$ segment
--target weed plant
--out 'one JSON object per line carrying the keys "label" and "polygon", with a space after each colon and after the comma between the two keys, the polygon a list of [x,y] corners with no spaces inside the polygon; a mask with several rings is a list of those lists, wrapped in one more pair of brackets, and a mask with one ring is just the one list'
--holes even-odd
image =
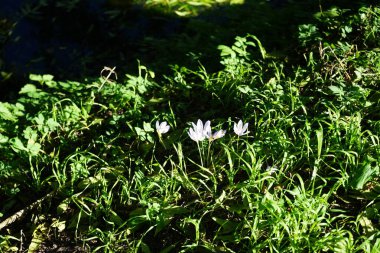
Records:
{"label": "weed plant", "polygon": [[155,81],[155,74],[146,67],[139,64],[137,76],[128,75],[125,82],[118,82],[115,68],[105,68],[99,81],[84,83],[57,81],[50,75],[30,75],[30,82],[20,90],[20,98],[14,103],[0,103],[0,243],[0,252],[65,250],[81,252],[376,252],[380,252],[379,207],[379,179],[380,135],[378,78],[380,58],[377,39],[380,9],[376,7],[362,7],[357,14],[334,8],[316,15],[317,22],[300,26],[298,54],[305,58],[305,64],[291,66],[267,52],[257,37],[250,35],[237,37],[234,45],[219,45],[222,70],[211,74],[201,65],[195,70],[176,66],[165,81]]}

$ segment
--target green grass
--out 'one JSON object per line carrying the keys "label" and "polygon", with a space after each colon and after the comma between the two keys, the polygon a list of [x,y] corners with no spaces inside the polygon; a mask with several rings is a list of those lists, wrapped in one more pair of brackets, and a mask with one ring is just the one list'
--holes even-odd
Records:
{"label": "green grass", "polygon": [[[159,78],[146,67],[138,64],[138,75],[128,75],[125,81],[117,82],[112,68],[106,68],[98,81],[83,83],[56,80],[50,75],[30,75],[30,82],[21,89],[19,99],[13,103],[0,102],[0,251],[50,251],[64,248],[69,251],[90,252],[375,252],[380,252],[379,207],[379,186],[380,130],[378,78],[380,57],[377,39],[380,10],[376,7],[364,7],[355,13],[334,9],[316,15],[316,23],[299,26],[299,54],[306,61],[294,66],[272,55],[255,35],[237,36],[234,45],[219,45],[222,70],[211,74],[201,64],[197,70],[175,66],[170,76]],[[199,119],[211,121],[212,132],[222,129],[227,130],[226,136],[210,141],[206,139],[197,143],[188,136],[189,128]],[[249,123],[248,134],[237,136],[232,129],[239,119]],[[171,127],[167,133],[156,134],[155,121],[166,121]]]}

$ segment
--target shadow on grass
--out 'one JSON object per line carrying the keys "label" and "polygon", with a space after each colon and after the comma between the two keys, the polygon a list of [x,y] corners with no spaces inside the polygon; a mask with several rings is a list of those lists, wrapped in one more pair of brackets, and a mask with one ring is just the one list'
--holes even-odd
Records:
{"label": "shadow on grass", "polygon": [[[137,68],[137,60],[154,71],[163,74],[170,73],[170,65],[176,65],[196,68],[200,61],[210,73],[221,68],[217,46],[221,44],[230,45],[236,36],[243,36],[249,33],[257,36],[269,52],[280,57],[295,55],[297,42],[297,27],[301,24],[313,22],[313,14],[330,6],[315,1],[293,1],[267,0],[248,1],[239,5],[221,5],[204,11],[196,17],[183,18],[173,15],[164,14],[157,10],[147,9],[140,5],[113,6],[108,3],[116,1],[97,0],[69,1],[5,0],[10,3],[0,12],[2,25],[0,34],[1,56],[0,66],[2,73],[0,100],[10,100],[16,98],[19,89],[26,83],[29,73],[44,74],[52,74],[59,80],[79,80],[97,78],[103,66],[116,66],[120,77],[127,73],[133,73]],[[347,1],[334,1],[334,5],[344,8],[355,9],[366,3],[347,4]]]}

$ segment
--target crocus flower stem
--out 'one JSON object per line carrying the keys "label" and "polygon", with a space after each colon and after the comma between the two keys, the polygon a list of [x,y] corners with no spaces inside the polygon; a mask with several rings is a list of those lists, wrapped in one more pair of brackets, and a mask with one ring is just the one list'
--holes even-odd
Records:
{"label": "crocus flower stem", "polygon": [[[236,152],[239,156],[240,155],[239,152],[239,146],[240,140],[240,136],[238,136],[237,139],[237,147]],[[241,159],[239,157],[238,162],[238,168],[240,168]]]}
{"label": "crocus flower stem", "polygon": [[237,151],[238,153],[239,146],[239,142],[240,136],[238,136],[237,139]]}
{"label": "crocus flower stem", "polygon": [[197,144],[197,145],[200,157],[201,163],[202,168],[204,165],[203,164],[203,160],[202,155],[203,157],[199,143],[198,141]]}
{"label": "crocus flower stem", "polygon": [[159,140],[161,144],[162,144],[165,150],[166,150],[166,147],[164,141],[163,141],[161,133],[158,133]]}
{"label": "crocus flower stem", "polygon": [[207,162],[206,166],[207,166],[211,165],[209,164],[210,160],[210,153],[212,142],[213,141],[209,141],[208,145],[207,158]]}

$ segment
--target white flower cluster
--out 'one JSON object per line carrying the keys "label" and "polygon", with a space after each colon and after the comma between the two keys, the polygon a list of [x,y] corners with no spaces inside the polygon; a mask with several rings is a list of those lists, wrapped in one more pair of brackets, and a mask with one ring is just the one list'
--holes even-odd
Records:
{"label": "white flower cluster", "polygon": [[[207,138],[210,142],[211,141],[221,138],[226,134],[226,130],[219,130],[213,133],[212,134],[211,127],[211,123],[209,120],[205,122],[205,125],[199,118],[196,125],[194,122],[188,132],[189,137],[196,142],[202,141]],[[243,124],[241,119],[238,123],[234,123],[234,131],[236,135],[241,136],[249,133],[248,128],[248,123]],[[156,129],[157,133],[161,136],[163,134],[168,132],[170,128],[166,121],[162,122],[156,121]]]}

